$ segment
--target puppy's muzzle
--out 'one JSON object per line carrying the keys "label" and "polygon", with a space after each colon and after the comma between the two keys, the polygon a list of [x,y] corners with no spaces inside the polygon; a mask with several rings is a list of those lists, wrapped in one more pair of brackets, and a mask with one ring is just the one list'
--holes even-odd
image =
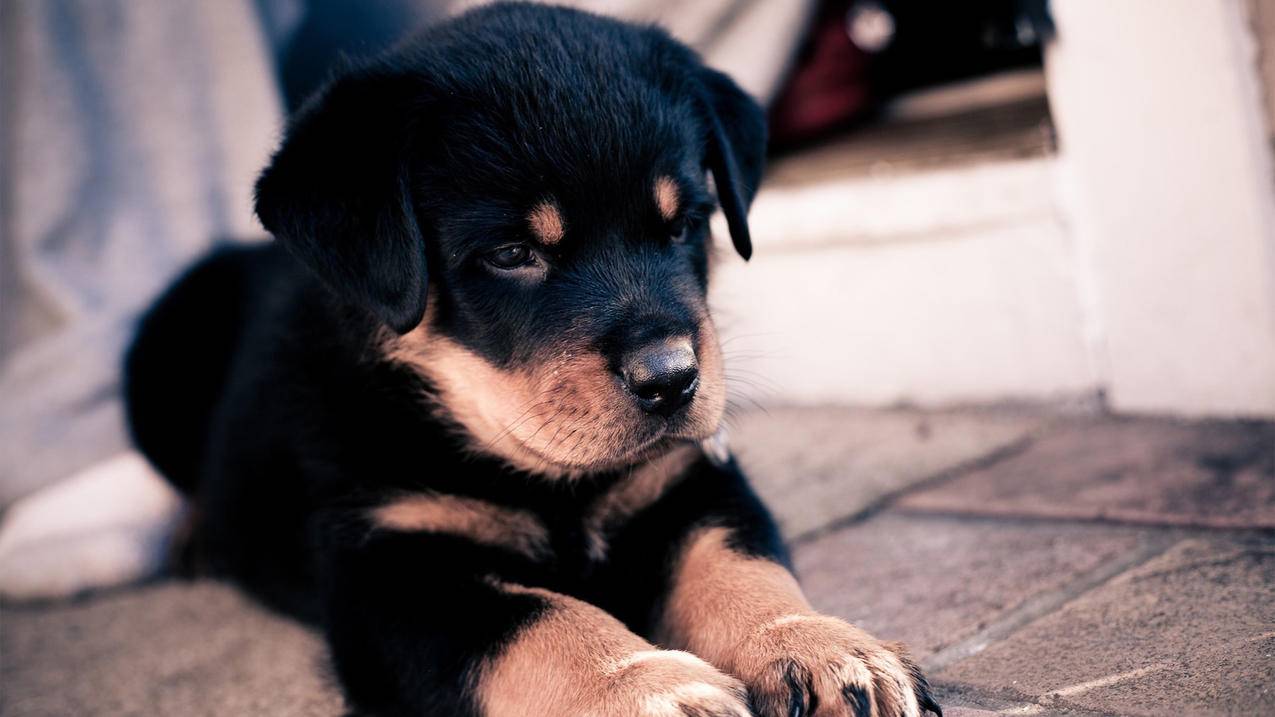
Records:
{"label": "puppy's muzzle", "polygon": [[645,413],[670,417],[691,402],[699,385],[698,361],[690,339],[686,337],[675,337],[648,343],[626,353],[620,363],[620,376]]}

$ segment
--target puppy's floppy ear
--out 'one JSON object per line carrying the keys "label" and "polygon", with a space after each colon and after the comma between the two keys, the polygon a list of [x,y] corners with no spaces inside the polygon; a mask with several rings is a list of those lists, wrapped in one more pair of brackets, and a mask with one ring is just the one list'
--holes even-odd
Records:
{"label": "puppy's floppy ear", "polygon": [[753,254],[747,219],[747,212],[760,182],[764,167],[767,133],[763,109],[728,76],[705,66],[700,70],[706,108],[708,131],[708,162],[734,246],[746,261]]}
{"label": "puppy's floppy ear", "polygon": [[284,142],[256,183],[256,211],[264,226],[297,258],[315,272],[326,285],[348,301],[361,306],[401,334],[413,328],[424,315],[427,285],[426,252],[413,201],[408,159],[413,153],[413,106],[422,101],[423,88],[416,77],[364,69],[342,77],[303,107],[289,124]]}

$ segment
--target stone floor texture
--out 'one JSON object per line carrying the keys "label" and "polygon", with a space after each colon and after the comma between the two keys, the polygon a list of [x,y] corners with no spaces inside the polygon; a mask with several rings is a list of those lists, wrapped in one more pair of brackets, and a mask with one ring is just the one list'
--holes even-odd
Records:
{"label": "stone floor texture", "polygon": [[[732,442],[789,535],[798,572],[814,604],[887,638],[906,641],[928,671],[949,717],[1011,715],[1275,715],[1275,424],[1065,415],[1022,409],[929,411],[777,408],[740,417]],[[265,612],[232,589],[213,582],[162,581],[60,604],[0,606],[0,715],[340,715],[342,703],[327,678],[321,642],[305,629]]]}

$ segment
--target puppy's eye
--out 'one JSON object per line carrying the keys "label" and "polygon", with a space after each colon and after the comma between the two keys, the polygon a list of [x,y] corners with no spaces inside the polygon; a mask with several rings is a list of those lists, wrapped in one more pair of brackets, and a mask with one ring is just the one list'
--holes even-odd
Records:
{"label": "puppy's eye", "polygon": [[535,263],[535,256],[529,247],[525,244],[510,244],[498,248],[484,255],[484,260],[491,265],[501,270],[511,270],[530,265]]}
{"label": "puppy's eye", "polygon": [[670,223],[669,228],[669,235],[671,240],[675,243],[681,243],[686,241],[691,229],[689,222],[684,218],[679,218]]}

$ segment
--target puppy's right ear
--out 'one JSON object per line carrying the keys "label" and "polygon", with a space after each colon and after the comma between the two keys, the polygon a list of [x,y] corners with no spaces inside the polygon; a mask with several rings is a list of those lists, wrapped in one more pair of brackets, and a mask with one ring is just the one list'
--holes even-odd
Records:
{"label": "puppy's right ear", "polygon": [[764,167],[767,138],[765,115],[760,105],[725,74],[704,66],[699,73],[704,90],[708,131],[708,165],[713,174],[719,199],[735,248],[746,261],[752,256],[752,245],[747,219],[748,210],[761,179]]}
{"label": "puppy's right ear", "polygon": [[282,145],[256,183],[255,210],[261,221],[292,254],[311,269],[329,288],[351,302],[361,306],[400,334],[418,325],[425,311],[427,280],[425,244],[413,202],[409,159],[413,154],[414,123],[424,91],[419,78],[366,70],[341,77],[301,109],[289,125]]}

